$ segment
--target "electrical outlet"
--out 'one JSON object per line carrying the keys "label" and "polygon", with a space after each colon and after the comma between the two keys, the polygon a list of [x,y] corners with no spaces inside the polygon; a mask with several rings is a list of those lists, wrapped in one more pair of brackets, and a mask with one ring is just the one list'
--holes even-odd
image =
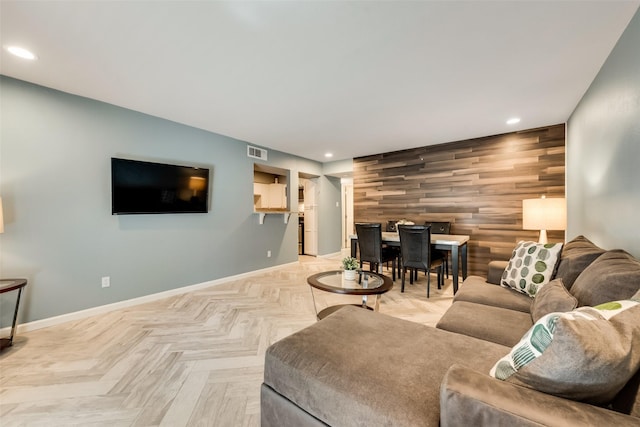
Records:
{"label": "electrical outlet", "polygon": [[106,277],[102,277],[101,282],[102,288],[106,288],[110,287],[110,277],[108,276],[104,276]]}
{"label": "electrical outlet", "polygon": [[269,249],[267,252],[267,257],[270,258],[271,256],[271,252]]}

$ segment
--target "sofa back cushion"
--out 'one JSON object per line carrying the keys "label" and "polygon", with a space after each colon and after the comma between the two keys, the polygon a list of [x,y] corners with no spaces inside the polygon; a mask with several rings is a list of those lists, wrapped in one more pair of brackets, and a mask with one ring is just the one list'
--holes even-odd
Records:
{"label": "sofa back cushion", "polygon": [[604,253],[594,261],[578,276],[570,290],[571,294],[577,298],[579,306],[595,306],[610,301],[632,298],[640,289],[640,262],[624,250],[612,250]]}
{"label": "sofa back cushion", "polygon": [[569,312],[576,308],[578,303],[576,298],[570,294],[564,285],[562,279],[554,279],[539,290],[531,304],[531,315],[533,323],[537,322],[543,316],[553,312]]}
{"label": "sofa back cushion", "polygon": [[562,250],[556,273],[555,278],[561,278],[566,288],[570,289],[578,276],[597,258],[606,251],[594,244],[584,236],[580,235],[565,244]]}

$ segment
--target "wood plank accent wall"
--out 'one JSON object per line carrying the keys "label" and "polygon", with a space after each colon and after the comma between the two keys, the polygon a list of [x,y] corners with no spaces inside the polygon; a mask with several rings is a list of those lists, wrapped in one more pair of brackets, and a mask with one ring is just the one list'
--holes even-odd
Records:
{"label": "wood plank accent wall", "polygon": [[[384,226],[388,220],[407,219],[419,224],[429,221],[451,221],[452,233],[470,235],[468,258],[469,274],[486,276],[488,262],[492,260],[508,260],[516,243],[521,240],[538,240],[539,231],[522,230],[522,199],[541,197],[565,197],[565,124],[561,124],[542,128],[381,154],[354,159],[354,222],[381,222]],[[549,242],[564,241],[564,231],[548,231]]]}

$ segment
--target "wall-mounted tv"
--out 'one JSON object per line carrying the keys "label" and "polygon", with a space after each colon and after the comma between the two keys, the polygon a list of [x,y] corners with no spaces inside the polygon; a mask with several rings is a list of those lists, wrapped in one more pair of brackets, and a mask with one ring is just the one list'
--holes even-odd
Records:
{"label": "wall-mounted tv", "polygon": [[204,213],[208,212],[209,176],[209,169],[190,166],[184,166],[116,158],[111,158],[112,194],[112,214],[148,214],[171,213]]}

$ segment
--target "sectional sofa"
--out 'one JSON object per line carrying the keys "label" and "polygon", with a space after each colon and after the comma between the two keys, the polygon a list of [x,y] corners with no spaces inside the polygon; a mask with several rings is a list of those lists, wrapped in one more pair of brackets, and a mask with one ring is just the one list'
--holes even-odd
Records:
{"label": "sectional sofa", "polygon": [[[483,425],[564,426],[640,425],[640,373],[640,304],[633,300],[640,298],[640,262],[622,250],[605,251],[580,235],[563,246],[548,272],[551,276],[540,286],[525,290],[518,288],[526,273],[538,277],[539,262],[532,263],[526,246],[519,261],[515,250],[510,263],[490,263],[487,279],[475,276],[466,279],[455,296],[453,304],[434,328],[353,307],[345,307],[317,323],[271,345],[266,352],[264,380],[261,391],[261,418],[263,426],[479,426]],[[545,249],[531,246],[528,251]]]}

